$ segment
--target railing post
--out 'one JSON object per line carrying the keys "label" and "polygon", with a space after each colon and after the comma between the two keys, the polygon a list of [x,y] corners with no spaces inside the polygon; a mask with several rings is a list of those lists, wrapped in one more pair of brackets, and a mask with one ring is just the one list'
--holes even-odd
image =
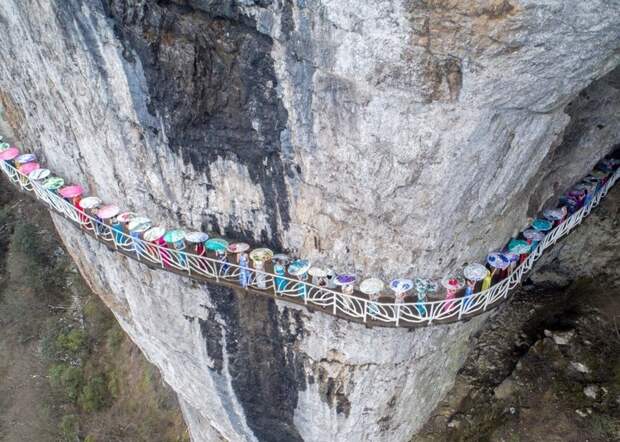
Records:
{"label": "railing post", "polygon": [[[465,308],[466,303],[464,302],[465,298],[462,298],[459,308],[458,320],[460,320],[461,319],[464,312],[463,311]],[[471,294],[471,296],[474,296],[474,294]]]}
{"label": "railing post", "polygon": [[141,261],[140,254],[138,247],[136,246],[136,242],[134,237],[130,234],[131,242],[132,247],[135,255],[136,255],[138,261]]}
{"label": "railing post", "polygon": [[156,246],[157,254],[159,257],[160,264],[162,269],[165,269],[164,260],[163,261],[160,245],[158,245]]}
{"label": "railing post", "polygon": [[185,251],[185,249],[184,249],[179,253],[182,253],[185,266],[189,276],[190,274],[191,276],[190,267],[189,259]]}
{"label": "railing post", "polygon": [[119,250],[118,249],[117,237],[115,229],[112,226],[110,227],[112,235],[112,239],[115,249],[115,250]]}
{"label": "railing post", "polygon": [[[98,229],[99,231],[98,225],[96,220],[92,220],[91,222],[93,225],[93,231],[95,238],[98,238],[99,236]],[[78,213],[78,215],[78,221],[80,218]]]}
{"label": "railing post", "polygon": [[363,310],[364,308],[363,315],[363,322],[365,323],[367,320],[368,304],[368,300],[364,299],[363,302]]}
{"label": "railing post", "polygon": [[490,293],[492,289],[489,289],[485,294],[485,299],[483,309],[483,311],[486,311],[487,308],[489,303],[489,297],[490,299],[489,293]]}
{"label": "railing post", "polygon": [[399,326],[400,318],[400,304],[397,304],[395,305],[396,309],[396,320],[395,325],[398,326]]}

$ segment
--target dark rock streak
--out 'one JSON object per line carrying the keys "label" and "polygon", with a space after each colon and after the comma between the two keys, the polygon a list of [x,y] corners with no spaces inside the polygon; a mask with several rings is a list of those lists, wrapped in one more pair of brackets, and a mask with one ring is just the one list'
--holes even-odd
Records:
{"label": "dark rock streak", "polygon": [[[135,0],[104,0],[105,8],[114,23],[119,38],[125,46],[125,58],[133,63],[133,54],[137,55],[144,71],[149,91],[148,112],[157,119],[150,121],[150,129],[156,137],[161,130],[151,122],[160,121],[165,131],[169,148],[178,153],[197,170],[205,172],[210,179],[209,164],[220,158],[231,160],[247,167],[250,177],[255,184],[261,186],[265,199],[271,234],[265,231],[255,240],[281,249],[280,229],[287,229],[290,221],[288,195],[285,184],[286,168],[280,137],[286,127],[287,113],[276,92],[277,81],[271,56],[272,39],[257,31],[254,21],[240,13],[234,2],[188,1],[143,2]],[[205,220],[208,227],[219,229],[222,234],[248,237],[249,232],[232,219],[227,226],[219,226],[210,218]],[[257,2],[258,8],[270,2]]]}
{"label": "dark rock streak", "polygon": [[[286,307],[280,314],[273,300],[248,295],[228,288],[210,285],[209,289],[224,325],[215,324],[215,314],[210,313],[207,321],[199,320],[209,356],[215,360],[214,370],[221,371],[223,366],[223,353],[227,357],[228,367],[236,397],[243,407],[247,418],[247,424],[260,441],[301,441],[302,439],[294,425],[293,418],[298,398],[298,392],[305,390],[306,384],[303,366],[303,354],[293,348],[304,333],[299,311],[290,312]],[[225,351],[220,345],[225,342]],[[292,317],[294,324],[289,323]]]}

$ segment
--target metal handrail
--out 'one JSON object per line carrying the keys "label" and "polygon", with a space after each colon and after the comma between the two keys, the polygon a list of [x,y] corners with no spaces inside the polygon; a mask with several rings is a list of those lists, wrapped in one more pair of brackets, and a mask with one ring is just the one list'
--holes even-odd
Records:
{"label": "metal handrail", "polygon": [[161,266],[164,269],[187,273],[189,277],[201,277],[217,282],[235,283],[241,288],[240,278],[243,271],[248,287],[279,298],[297,298],[307,305],[320,307],[325,312],[359,321],[372,322],[377,325],[408,326],[425,324],[429,325],[437,321],[444,323],[453,322],[481,314],[505,300],[510,292],[521,283],[524,275],[528,273],[544,251],[577,226],[599,203],[620,176],[620,169],[616,170],[601,189],[597,191],[589,202],[547,233],[545,237],[521,264],[517,266],[510,275],[488,289],[468,296],[434,301],[402,302],[382,302],[344,293],[307,282],[208,257],[160,246],[131,236],[88,214],[71,204],[55,193],[44,188],[39,182],[31,180],[6,161],[0,161],[0,167],[11,183],[15,184],[25,191],[31,192],[51,209],[65,217],[92,235],[99,241],[139,261]]}

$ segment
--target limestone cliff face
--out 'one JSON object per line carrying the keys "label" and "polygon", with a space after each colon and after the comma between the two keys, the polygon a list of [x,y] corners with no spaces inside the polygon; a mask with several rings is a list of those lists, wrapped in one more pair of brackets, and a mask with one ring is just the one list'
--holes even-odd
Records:
{"label": "limestone cliff face", "polygon": [[466,324],[410,331],[393,328],[372,329],[286,304],[216,286],[201,286],[186,278],[160,271],[149,270],[134,261],[121,257],[87,237],[60,218],[54,218],[72,254],[88,280],[115,313],[121,324],[154,364],[161,368],[166,381],[178,392],[185,417],[195,440],[327,441],[348,440],[407,440],[416,428],[420,427],[429,412],[428,404],[436,403],[448,389],[467,352],[469,335],[483,323],[482,316]]}
{"label": "limestone cliff face", "polygon": [[[454,1],[244,0],[223,2],[207,0],[4,0],[0,5],[1,34],[0,95],[7,119],[25,145],[34,149],[53,168],[108,201],[115,201],[171,226],[198,227],[334,263],[337,269],[384,276],[416,275],[437,276],[498,246],[554,195],[583,174],[619,140],[619,78],[620,5],[614,1]],[[467,350],[467,337],[479,328],[482,318],[460,325],[412,331],[374,330],[220,288],[195,286],[190,281],[121,260],[57,221],[68,246],[87,279],[110,306],[125,328],[178,393],[195,440],[406,440],[420,425],[450,384]]]}

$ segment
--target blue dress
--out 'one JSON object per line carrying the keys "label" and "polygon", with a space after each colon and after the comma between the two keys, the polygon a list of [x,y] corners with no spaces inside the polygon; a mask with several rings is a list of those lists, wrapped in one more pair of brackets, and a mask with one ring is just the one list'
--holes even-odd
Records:
{"label": "blue dress", "polygon": [[114,240],[116,244],[121,245],[123,244],[123,228],[121,223],[117,222],[112,224],[112,228],[114,236]]}
{"label": "blue dress", "polygon": [[241,255],[239,258],[240,271],[239,276],[239,281],[241,286],[245,288],[249,285],[251,275],[248,269],[248,259],[246,255]]}
{"label": "blue dress", "polygon": [[[287,284],[287,280],[283,278],[276,277],[275,279],[276,287],[277,291],[281,291],[285,290]],[[274,267],[274,271],[277,276],[285,276],[285,266],[284,266],[280,264],[275,264]]]}
{"label": "blue dress", "polygon": [[185,267],[187,266],[187,258],[185,254],[185,244],[183,240],[181,240],[174,243],[174,247],[177,253],[176,254],[180,266]]}
{"label": "blue dress", "polygon": [[374,301],[370,300],[369,300],[367,304],[368,310],[368,314],[375,316],[379,314],[379,309],[377,305]]}
{"label": "blue dress", "polygon": [[228,257],[225,253],[217,251],[217,259],[222,263],[221,265],[221,269],[220,273],[222,274],[226,274],[231,266],[228,263]]}
{"label": "blue dress", "polygon": [[427,310],[425,306],[426,297],[427,296],[418,294],[418,300],[415,305],[418,312],[421,316],[426,316],[427,314]]}
{"label": "blue dress", "polygon": [[473,287],[467,285],[464,296],[465,300],[464,301],[464,308],[467,309],[468,309],[470,305],[473,300],[471,298],[473,294]]}
{"label": "blue dress", "polygon": [[105,233],[105,225],[101,219],[99,217],[95,216],[94,228],[97,234],[100,234]]}
{"label": "blue dress", "polygon": [[135,250],[137,254],[144,254],[145,251],[143,246],[140,240],[140,233],[135,231],[129,233],[134,240],[134,250]]}

